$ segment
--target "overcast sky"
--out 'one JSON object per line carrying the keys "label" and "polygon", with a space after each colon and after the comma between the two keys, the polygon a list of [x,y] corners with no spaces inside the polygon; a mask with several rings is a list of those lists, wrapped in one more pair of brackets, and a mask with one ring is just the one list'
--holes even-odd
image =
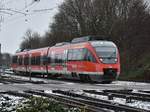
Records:
{"label": "overcast sky", "polygon": [[[31,29],[41,34],[41,35],[45,34],[43,33],[48,30],[49,24],[53,22],[53,18],[54,16],[58,11],[56,7],[56,6],[60,5],[63,1],[64,0],[38,0],[41,2],[36,2],[32,4],[33,0],[0,0],[5,8],[9,8],[13,10],[20,10],[26,8],[24,7],[28,7],[26,9],[21,11],[22,12],[24,12],[30,14],[32,13],[32,15],[29,15],[25,16],[24,14],[20,14],[20,13],[14,15],[4,14],[1,12],[0,13],[1,16],[3,14],[4,20],[4,21],[1,25],[0,30],[1,28],[0,35],[0,42],[2,45],[2,52],[7,52],[13,54],[14,54],[17,49],[18,49],[20,44],[27,29]],[[45,12],[39,12],[37,13],[32,11],[37,10],[44,9],[48,9],[50,8],[54,8],[53,10]],[[7,12],[14,14],[14,12],[10,11],[4,11]],[[146,0],[149,2],[150,2],[150,0]],[[25,11],[28,10],[28,12]]]}
{"label": "overcast sky", "polygon": [[[62,0],[40,0],[40,2],[36,2],[32,4],[33,0],[1,0],[0,1],[2,1],[4,8],[6,9],[10,8],[14,10],[20,10],[22,9],[24,11],[20,11],[20,12],[24,12],[32,15],[30,15],[25,16],[24,14],[19,13],[14,15],[4,14],[1,12],[0,13],[1,16],[3,14],[4,20],[4,21],[1,25],[0,30],[1,28],[0,35],[0,42],[2,45],[2,52],[6,52],[14,54],[15,52],[19,47],[19,45],[23,39],[23,37],[28,28],[38,32],[42,35],[44,34],[44,32],[48,30],[49,24],[53,22],[53,18],[56,13],[58,12],[57,7],[59,5],[64,1]],[[47,9],[51,9],[49,8],[53,8],[53,10],[38,12],[34,12],[34,10]],[[10,11],[4,11],[7,12],[14,14],[14,12]],[[26,9],[24,10],[23,9],[26,7]],[[28,12],[25,11],[28,10]]]}

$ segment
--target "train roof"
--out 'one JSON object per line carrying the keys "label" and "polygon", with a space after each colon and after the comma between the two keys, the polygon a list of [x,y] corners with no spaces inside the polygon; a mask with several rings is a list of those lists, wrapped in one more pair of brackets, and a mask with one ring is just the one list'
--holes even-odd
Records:
{"label": "train roof", "polygon": [[109,46],[116,47],[115,43],[114,43],[111,41],[90,41],[91,45],[94,46]]}
{"label": "train roof", "polygon": [[99,40],[103,40],[108,39],[108,36],[106,36],[98,35],[100,36],[96,35],[98,36],[91,35],[87,35],[89,36],[78,37],[80,38],[75,38],[70,42],[73,43],[78,43],[90,41]]}
{"label": "train roof", "polygon": [[66,42],[56,43],[54,46],[41,48],[35,49],[29,49],[21,50],[18,52],[16,52],[16,55],[25,54],[27,52],[32,52],[37,51],[35,52],[40,51],[44,51],[49,48],[55,49],[56,47],[56,49],[59,48],[59,49],[62,48],[62,49],[66,47],[76,47],[80,48],[88,46],[89,44],[93,46],[112,46],[116,47],[116,45],[111,41],[107,41],[103,39],[108,39],[108,37],[106,36],[94,36],[88,35],[90,36],[78,37],[80,38],[75,38],[70,42]]}
{"label": "train roof", "polygon": [[50,48],[48,47],[42,47],[44,48],[32,49],[28,51],[30,52],[35,51],[39,51],[44,50]]}

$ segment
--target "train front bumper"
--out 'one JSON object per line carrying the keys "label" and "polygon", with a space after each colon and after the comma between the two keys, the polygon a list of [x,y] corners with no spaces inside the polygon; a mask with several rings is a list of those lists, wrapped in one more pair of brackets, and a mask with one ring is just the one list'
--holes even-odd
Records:
{"label": "train front bumper", "polygon": [[118,70],[112,69],[104,69],[103,72],[101,72],[89,75],[92,81],[100,82],[105,81],[113,81],[117,80],[119,76],[119,72],[116,71]]}

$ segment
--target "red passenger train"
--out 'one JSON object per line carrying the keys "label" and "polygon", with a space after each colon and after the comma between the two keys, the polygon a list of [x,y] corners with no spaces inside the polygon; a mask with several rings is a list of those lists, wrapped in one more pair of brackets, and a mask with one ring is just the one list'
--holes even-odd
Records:
{"label": "red passenger train", "polygon": [[46,74],[51,77],[59,77],[57,76],[67,79],[73,79],[85,81],[107,82],[111,82],[114,80],[116,80],[120,73],[120,62],[119,53],[117,47],[114,43],[110,41],[98,40],[97,37],[90,36],[86,36],[86,37],[77,38],[73,39],[71,43],[65,42],[56,44],[55,46],[42,48],[38,49],[29,50],[25,50],[21,52],[16,53],[13,57],[12,64],[12,68],[15,73],[34,74]]}

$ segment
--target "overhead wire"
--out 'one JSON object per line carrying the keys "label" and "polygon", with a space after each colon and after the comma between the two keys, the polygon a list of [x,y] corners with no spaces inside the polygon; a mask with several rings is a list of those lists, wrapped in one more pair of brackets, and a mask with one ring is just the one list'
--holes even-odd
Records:
{"label": "overhead wire", "polygon": [[[33,2],[31,2],[30,4],[27,5],[25,5],[25,7],[23,9],[18,10],[19,12],[23,13],[26,17],[28,11],[25,11],[25,13],[24,12],[22,12],[24,10],[31,7],[35,2],[33,1]],[[9,18],[11,18],[12,16],[15,16],[16,14],[19,14],[17,12],[12,15],[6,18],[6,21],[9,20]],[[8,19],[7,18],[8,18]]]}
{"label": "overhead wire", "polygon": [[[5,24],[10,22],[15,21],[22,18],[28,17],[34,15],[35,15],[39,14],[37,15],[42,14],[49,13],[49,11],[54,10],[54,9],[58,7],[56,6],[54,7],[49,9],[49,10],[47,8],[45,12],[44,9],[40,9],[43,10],[43,11],[38,10],[41,11],[36,13],[34,12],[30,13],[25,16],[24,15],[18,16],[14,18],[8,19],[10,20],[5,21]],[[27,23],[27,20],[26,21]]]}
{"label": "overhead wire", "polygon": [[[15,13],[12,15],[8,17],[11,17],[15,15],[21,13],[19,14],[23,14],[23,15],[15,17],[16,18],[11,18],[6,20],[5,22],[4,20],[5,24],[7,24],[11,22],[16,20],[17,22],[18,19],[25,18],[29,16],[40,14],[50,13],[49,12],[49,11],[54,10],[56,8],[58,8],[58,5],[52,8],[42,9],[32,10],[30,10],[34,8],[32,7],[35,7],[39,2],[32,1],[31,3],[27,4],[26,3],[24,8],[19,10],[16,12],[12,9]],[[29,21],[28,20],[28,19],[29,18],[25,19],[25,22]],[[26,12],[21,12],[24,11]]]}
{"label": "overhead wire", "polygon": [[0,11],[0,13],[11,15],[12,15],[14,14],[4,11]]}
{"label": "overhead wire", "polygon": [[5,11],[9,11],[22,14],[24,15],[28,15],[26,13],[16,10],[9,8],[5,9],[5,8],[0,9],[3,11],[4,10]]}

